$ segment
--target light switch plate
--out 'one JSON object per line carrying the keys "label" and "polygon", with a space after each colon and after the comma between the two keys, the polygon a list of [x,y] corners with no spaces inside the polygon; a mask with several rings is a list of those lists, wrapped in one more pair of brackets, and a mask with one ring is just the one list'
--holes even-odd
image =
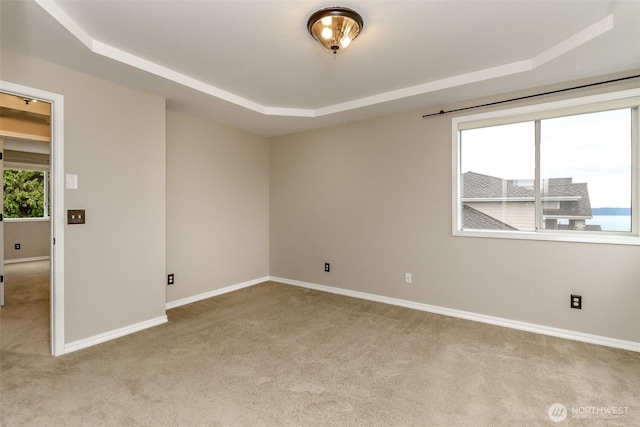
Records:
{"label": "light switch plate", "polygon": [[81,210],[67,210],[67,224],[85,224],[85,210],[83,209]]}
{"label": "light switch plate", "polygon": [[66,174],[65,181],[65,185],[66,189],[77,189],[78,187],[77,175],[75,174]]}

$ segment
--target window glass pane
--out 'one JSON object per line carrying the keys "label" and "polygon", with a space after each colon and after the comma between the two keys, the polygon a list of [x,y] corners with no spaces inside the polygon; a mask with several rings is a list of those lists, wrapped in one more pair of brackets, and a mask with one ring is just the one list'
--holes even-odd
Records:
{"label": "window glass pane", "polygon": [[541,122],[540,164],[541,170],[543,228],[579,231],[631,232],[631,109],[624,109],[543,120]]}
{"label": "window glass pane", "polygon": [[39,171],[12,169],[5,169],[3,174],[4,194],[4,214],[6,218],[41,218],[45,216],[45,172]]}
{"label": "window glass pane", "polygon": [[535,198],[534,189],[535,167],[535,122],[520,123],[466,130],[460,132],[461,209],[460,216],[463,229],[516,230],[535,231]]}

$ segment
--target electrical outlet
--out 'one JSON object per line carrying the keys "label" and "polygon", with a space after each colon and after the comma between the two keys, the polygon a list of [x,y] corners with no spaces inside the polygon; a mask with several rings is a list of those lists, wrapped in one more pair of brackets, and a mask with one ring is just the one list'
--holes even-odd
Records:
{"label": "electrical outlet", "polygon": [[407,284],[411,284],[412,282],[412,274],[410,273],[405,273],[405,283]]}
{"label": "electrical outlet", "polygon": [[572,294],[571,297],[571,308],[576,309],[581,309],[582,307],[582,296],[580,295],[576,295]]}
{"label": "electrical outlet", "polygon": [[324,270],[326,272],[330,272],[330,263],[325,263]]}
{"label": "electrical outlet", "polygon": [[14,247],[16,251],[17,250],[20,250],[21,248],[21,244],[19,243],[15,243]]}
{"label": "electrical outlet", "polygon": [[168,280],[167,284],[169,285],[173,285],[174,283],[174,274],[169,274],[168,276]]}

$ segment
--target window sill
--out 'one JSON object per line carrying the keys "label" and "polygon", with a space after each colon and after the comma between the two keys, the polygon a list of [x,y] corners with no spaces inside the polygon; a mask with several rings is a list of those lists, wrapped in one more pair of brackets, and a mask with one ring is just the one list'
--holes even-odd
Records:
{"label": "window sill", "polygon": [[4,222],[9,223],[13,223],[34,222],[50,222],[50,217],[45,217],[41,218],[4,218]]}
{"label": "window sill", "polygon": [[613,235],[609,234],[601,235],[597,235],[578,232],[574,233],[561,233],[510,231],[504,231],[494,230],[490,231],[480,230],[453,230],[453,237],[495,238],[500,239],[533,240],[578,243],[609,244],[640,246],[640,237],[632,235]]}

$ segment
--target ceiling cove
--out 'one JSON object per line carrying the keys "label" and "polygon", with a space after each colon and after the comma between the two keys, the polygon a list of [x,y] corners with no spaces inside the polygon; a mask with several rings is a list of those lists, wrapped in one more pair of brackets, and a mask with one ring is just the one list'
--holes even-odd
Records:
{"label": "ceiling cove", "polygon": [[258,103],[161,65],[144,59],[95,39],[75,22],[66,12],[52,0],[36,0],[34,1],[92,52],[147,72],[208,95],[231,103],[266,116],[301,117],[314,118],[352,110],[450,88],[530,71],[547,63],[608,32],[615,27],[612,13],[571,36],[528,59],[479,70],[404,88],[381,93],[315,109],[309,109],[290,107],[274,107]]}

